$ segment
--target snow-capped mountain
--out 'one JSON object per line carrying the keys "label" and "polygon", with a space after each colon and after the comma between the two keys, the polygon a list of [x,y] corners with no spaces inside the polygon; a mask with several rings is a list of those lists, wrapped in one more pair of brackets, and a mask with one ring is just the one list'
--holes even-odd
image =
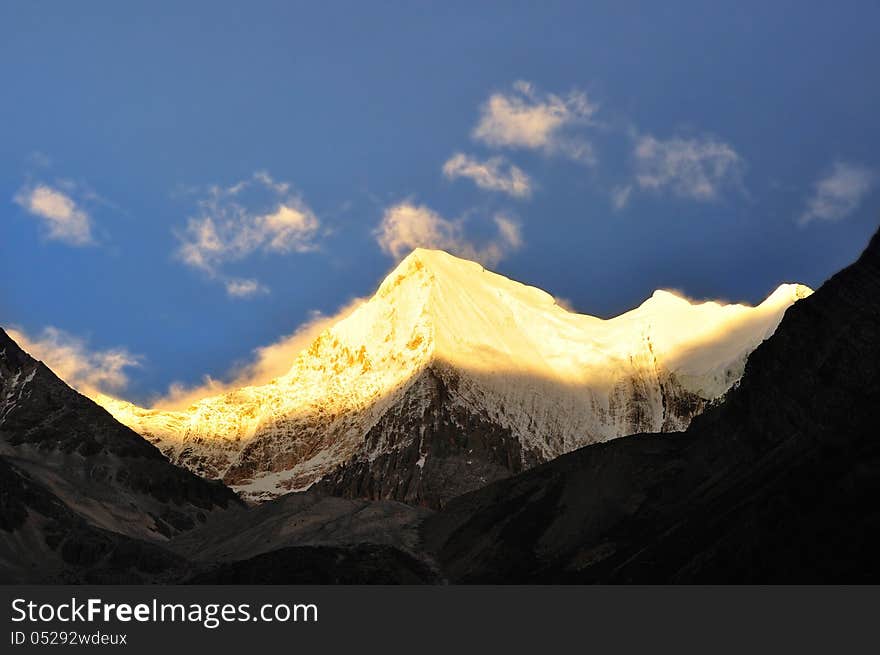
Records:
{"label": "snow-capped mountain", "polygon": [[322,334],[295,361],[287,374],[270,382],[199,400],[184,411],[150,410],[104,396],[95,399],[118,419],[154,443],[173,461],[209,478],[219,478],[256,501],[317,484],[340,495],[396,499],[436,506],[454,496],[591,443],[640,432],[682,430],[707,403],[720,397],[741,377],[747,355],[774,331],[788,306],[812,292],[802,285],[782,285],[757,307],[692,301],[658,290],[638,308],[608,320],[566,311],[546,292],[513,281],[441,251],[416,249],[394,269],[371,299]]}
{"label": "snow-capped mountain", "polygon": [[447,582],[475,584],[793,584],[866,583],[880,581],[877,553],[880,546],[880,450],[877,437],[880,378],[880,235],[878,231],[857,261],[828,279],[812,296],[789,309],[774,333],[750,355],[742,380],[723,400],[692,422],[685,434],[641,436],[580,449],[543,466],[454,500],[421,523],[421,546],[431,553]]}

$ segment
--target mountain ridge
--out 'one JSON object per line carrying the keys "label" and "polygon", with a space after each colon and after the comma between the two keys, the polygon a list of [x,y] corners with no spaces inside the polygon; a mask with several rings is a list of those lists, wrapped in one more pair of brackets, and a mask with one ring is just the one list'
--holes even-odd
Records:
{"label": "mountain ridge", "polygon": [[[118,423],[104,408],[67,386],[47,366],[29,355],[0,327],[0,455],[50,486],[68,488],[72,493],[87,487],[109,484],[124,495],[133,494],[137,503],[147,498],[156,503],[154,509],[167,513],[164,519],[160,516],[143,517],[136,512],[132,519],[130,535],[135,536],[175,533],[184,526],[193,527],[197,514],[237,503],[237,497],[222,485],[200,478],[169,464],[160,451],[129,428]],[[116,523],[123,515],[116,513],[106,517],[117,531],[128,532]],[[150,525],[139,526],[139,518],[145,518]],[[123,503],[107,498],[108,503]]]}
{"label": "mountain ridge", "polygon": [[[545,291],[516,282],[444,252],[417,249],[398,264],[379,286],[374,296],[327,330],[296,358],[289,373],[261,386],[243,388],[195,403],[185,411],[146,410],[108,397],[98,399],[115,417],[158,445],[170,459],[206,477],[219,478],[256,501],[319,483],[342,494],[372,494],[436,506],[451,495],[435,492],[450,475],[477,485],[514,473],[578,447],[640,431],[682,429],[708,403],[720,397],[738,379],[748,353],[773,330],[787,307],[811,291],[802,285],[782,285],[757,307],[709,302],[695,304],[661,290],[638,307],[610,320],[566,311]],[[383,460],[384,478],[399,480],[391,487],[368,472],[376,458]],[[370,437],[382,422],[386,437]],[[472,450],[484,455],[477,461],[467,453]],[[432,453],[444,452],[442,461],[435,462]],[[474,433],[460,438],[461,427]]]}
{"label": "mountain ridge", "polygon": [[232,512],[243,505],[236,495],[220,483],[203,479],[170,463],[164,455],[132,430],[118,423],[108,412],[61,381],[46,365],[30,357],[4,330],[0,329],[0,580],[26,582],[40,580],[71,581],[132,581],[155,580],[182,565],[182,559],[157,546],[207,521],[209,517]]}
{"label": "mountain ridge", "polygon": [[719,404],[697,417],[681,434],[636,435],[582,448],[516,476],[458,497],[422,524],[423,538],[449,581],[460,583],[862,583],[880,580],[876,552],[880,539],[880,517],[875,500],[880,489],[880,442],[876,440],[880,385],[880,239],[878,231],[857,261],[832,277],[810,297],[787,312],[775,333],[751,353],[741,383]]}

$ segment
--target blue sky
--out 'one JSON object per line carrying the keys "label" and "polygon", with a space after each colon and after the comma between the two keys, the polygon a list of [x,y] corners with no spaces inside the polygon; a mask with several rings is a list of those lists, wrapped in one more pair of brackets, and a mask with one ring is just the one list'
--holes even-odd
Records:
{"label": "blue sky", "polygon": [[143,402],[178,382],[195,385],[205,375],[219,377],[321,313],[329,316],[353,298],[369,295],[399,257],[415,245],[441,247],[482,261],[509,277],[542,287],[585,313],[608,316],[636,306],[656,288],[676,288],[693,297],[757,302],[784,280],[816,286],[858,254],[880,221],[880,86],[876,82],[880,9],[877,3],[497,3],[77,2],[31,2],[0,7],[0,204],[2,211],[0,322],[39,343],[54,345],[91,371],[96,385]]}

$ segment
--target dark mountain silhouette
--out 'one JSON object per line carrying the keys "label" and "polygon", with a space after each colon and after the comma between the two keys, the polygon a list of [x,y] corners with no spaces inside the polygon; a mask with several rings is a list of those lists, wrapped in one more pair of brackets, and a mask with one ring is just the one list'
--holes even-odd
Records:
{"label": "dark mountain silhouette", "polygon": [[168,462],[161,452],[130,429],[120,424],[105,410],[61,381],[51,370],[26,353],[0,328],[0,455],[61,496],[96,525],[135,537],[148,537],[158,534],[168,537],[197,526],[211,513],[241,503],[236,495],[220,483],[205,480]]}
{"label": "dark mountain silhouette", "polygon": [[116,421],[105,410],[66,385],[45,366],[25,353],[4,331],[0,330],[0,505],[3,509],[0,521],[0,576],[7,580],[83,580],[141,580],[138,570],[151,576],[184,560],[143,540],[160,542],[203,523],[211,514],[224,513],[242,504],[235,494],[221,484],[202,479],[168,462],[159,450]]}
{"label": "dark mountain silhouette", "polygon": [[721,405],[696,418],[686,433],[636,435],[580,449],[520,475],[458,498],[422,525],[425,540],[451,582],[565,582],[864,582],[880,580],[877,552],[880,545],[880,335],[880,235],[875,235],[858,261],[829,280],[816,293],[788,309],[777,331],[751,354],[742,380]]}

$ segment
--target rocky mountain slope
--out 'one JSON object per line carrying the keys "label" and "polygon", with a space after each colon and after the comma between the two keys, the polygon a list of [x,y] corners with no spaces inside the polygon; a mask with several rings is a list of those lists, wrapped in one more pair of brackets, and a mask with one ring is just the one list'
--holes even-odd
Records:
{"label": "rocky mountain slope", "polygon": [[374,297],[324,333],[296,359],[289,373],[263,386],[249,387],[199,401],[184,411],[148,410],[104,396],[97,399],[117,418],[157,445],[171,460],[205,477],[220,479],[253,500],[264,500],[319,483],[324,490],[349,497],[390,498],[437,507],[450,498],[586,445],[638,432],[682,430],[709,402],[722,396],[740,377],[747,355],[773,331],[787,308],[811,291],[800,285],[782,285],[758,307],[693,302],[660,290],[638,308],[609,320],[571,313],[560,307],[548,293],[507,279],[440,251],[415,250],[384,280]]}
{"label": "rocky mountain slope", "polygon": [[[418,543],[416,527],[428,511],[390,501],[366,502],[307,493],[287,496],[250,510],[221,482],[205,480],[173,464],[144,439],[113,419],[107,412],[60,381],[46,366],[30,357],[0,329],[0,583],[75,583],[108,584],[202,582],[238,578],[271,582],[411,583],[436,581],[436,573],[416,554]],[[267,556],[272,561],[271,572],[263,567]]]}
{"label": "rocky mountain slope", "polygon": [[191,562],[190,582],[201,584],[280,584],[410,584],[439,582],[440,578],[432,561],[422,553],[418,525],[432,512],[395,501],[370,501],[339,498],[311,490],[303,493],[288,494],[238,513],[232,517],[220,517],[197,529],[177,537],[167,545],[173,552]]}
{"label": "rocky mountain slope", "polygon": [[155,448],[88,399],[66,386],[44,365],[29,356],[0,329],[0,583],[74,583],[107,584],[202,582],[239,579],[267,582],[411,583],[436,581],[436,574],[418,553],[417,525],[429,511],[390,501],[370,502],[323,496],[313,492],[286,496],[249,510],[231,490],[218,481],[208,481],[174,465]]}
{"label": "rocky mountain slope", "polygon": [[203,527],[171,538],[138,539],[96,526],[73,509],[50,488],[0,457],[0,584],[40,584],[236,583],[380,584],[429,583],[439,581],[437,571],[418,550],[417,524],[429,511],[389,501],[361,501],[323,497],[311,492],[289,495],[251,509],[235,507],[224,513],[216,512]]}
{"label": "rocky mountain slope", "polygon": [[63,500],[45,485],[0,456],[0,584],[28,584],[43,583],[72,584],[79,583],[102,584],[156,582],[174,582],[187,574],[189,567],[185,559],[158,544],[135,538],[96,526],[66,505]]}
{"label": "rocky mountain slope", "polygon": [[[205,480],[172,464],[154,447],[130,429],[120,424],[105,410],[67,386],[44,365],[27,355],[4,331],[0,329],[0,455],[4,462],[4,473],[19,480],[28,489],[40,489],[27,497],[52,496],[60,499],[66,510],[93,527],[139,539],[164,540],[206,521],[208,516],[242,504],[233,492],[218,482]],[[24,533],[51,518],[41,513],[38,506],[25,504],[31,510],[12,530],[22,538],[21,547],[26,548]]]}
{"label": "rocky mountain slope", "polygon": [[423,532],[428,548],[437,555],[447,579],[457,582],[795,582],[877,582],[880,578],[877,554],[880,543],[880,439],[880,232],[856,263],[828,280],[817,292],[788,310],[775,333],[751,354],[741,383],[727,395],[725,402],[696,418],[685,433],[629,437],[584,448],[524,473],[459,498],[424,523]]}
{"label": "rocky mountain slope", "polygon": [[367,501],[328,496],[314,490],[284,495],[273,501],[262,503],[243,512],[214,517],[198,528],[175,537],[167,546],[175,552],[189,559],[200,562],[227,562],[251,558],[279,548],[302,546],[332,546],[362,544],[394,547],[415,555],[421,548],[417,525],[432,512],[395,501]]}

